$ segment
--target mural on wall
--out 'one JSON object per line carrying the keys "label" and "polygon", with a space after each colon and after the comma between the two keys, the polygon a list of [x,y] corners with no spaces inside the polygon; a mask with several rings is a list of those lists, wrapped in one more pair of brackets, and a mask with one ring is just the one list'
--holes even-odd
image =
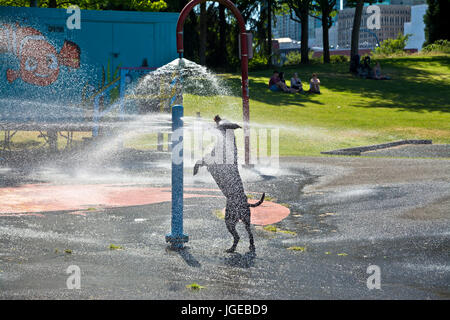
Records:
{"label": "mural on wall", "polygon": [[[66,28],[68,16],[65,9],[10,7],[2,7],[0,14],[0,125],[14,127],[18,124],[26,123],[37,126],[43,123],[49,123],[79,126],[81,122],[91,123],[94,118],[99,121],[107,115],[115,116],[138,113],[136,101],[125,98],[141,78],[131,71],[139,67],[144,75],[151,71],[149,66],[156,67],[162,66],[176,58],[175,33],[178,13],[140,13],[130,12],[83,10],[81,14],[81,29]],[[126,77],[133,74],[134,78]]]}
{"label": "mural on wall", "polygon": [[71,41],[65,40],[59,54],[55,48],[41,32],[31,27],[24,27],[16,23],[15,25],[7,24],[0,25],[0,53],[9,53],[14,55],[19,61],[20,66],[18,70],[12,69],[7,69],[6,76],[9,83],[13,82],[19,78],[30,84],[40,86],[47,86],[55,82],[58,78],[60,67],[64,66],[75,69],[80,68],[80,59],[81,51],[79,46],[75,43]]}

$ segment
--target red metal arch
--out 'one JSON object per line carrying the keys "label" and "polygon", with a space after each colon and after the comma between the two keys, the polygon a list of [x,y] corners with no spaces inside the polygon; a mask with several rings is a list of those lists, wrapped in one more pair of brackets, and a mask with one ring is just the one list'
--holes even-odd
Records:
{"label": "red metal arch", "polygon": [[[249,102],[248,79],[248,56],[247,35],[245,26],[245,22],[240,12],[232,2],[228,0],[212,0],[221,4],[232,11],[238,21],[240,31],[241,53],[242,90],[243,110],[244,133],[245,149],[245,164],[249,166],[250,158],[250,143],[249,120]],[[182,59],[184,50],[183,41],[183,30],[184,22],[190,12],[196,5],[210,0],[192,0],[182,10],[178,19],[176,31],[177,45],[177,51]]]}

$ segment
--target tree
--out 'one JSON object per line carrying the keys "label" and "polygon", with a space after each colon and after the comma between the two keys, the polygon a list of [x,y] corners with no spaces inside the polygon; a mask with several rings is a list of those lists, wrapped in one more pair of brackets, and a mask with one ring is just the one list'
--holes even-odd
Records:
{"label": "tree", "polygon": [[0,6],[15,6],[24,7],[33,6],[33,0],[0,0]]}
{"label": "tree", "polygon": [[[292,20],[299,22],[301,25],[301,64],[309,64],[308,50],[309,52],[308,43],[308,32],[309,14],[312,7],[312,0],[284,0],[289,7]],[[295,13],[296,17],[294,17],[292,13]]]}
{"label": "tree", "polygon": [[0,0],[0,5],[9,6],[34,6],[36,3],[38,7],[51,8],[66,8],[71,5],[77,5],[82,9],[105,10],[143,11],[164,11],[167,7],[167,3],[162,0],[89,0],[33,0]]}
{"label": "tree", "polygon": [[449,20],[447,16],[450,11],[450,0],[427,0],[428,8],[424,17],[426,43],[425,41],[424,46],[433,43],[438,40],[450,40],[450,25]]}
{"label": "tree", "polygon": [[320,19],[322,23],[323,43],[323,57],[324,63],[330,63],[329,37],[329,28],[331,28],[333,22],[333,18],[336,14],[335,6],[336,4],[336,0],[315,0],[312,4],[312,16],[315,18]]}
{"label": "tree", "polygon": [[206,35],[207,31],[207,22],[206,3],[204,2],[200,4],[200,43],[199,52],[200,64],[205,65],[206,61],[206,47],[207,39]]}
{"label": "tree", "polygon": [[352,57],[358,54],[359,50],[359,36],[362,16],[364,4],[365,3],[373,4],[374,3],[382,0],[347,0],[347,4],[352,7],[355,7],[354,19],[353,24],[352,31],[351,44],[351,48],[350,57]]}
{"label": "tree", "polygon": [[226,19],[225,10],[226,9],[223,5],[219,5],[219,52],[218,50],[219,56],[219,61],[225,65],[229,65],[227,63],[226,45],[227,47],[227,33],[226,35],[227,27],[227,23]]}
{"label": "tree", "polygon": [[271,0],[267,0],[267,18],[268,22],[267,31],[267,58],[268,56],[267,62],[267,66],[271,68],[272,62],[271,64],[272,58],[271,60],[272,52],[272,16],[273,18],[272,9],[272,5],[273,1]]}
{"label": "tree", "polygon": [[352,30],[351,43],[351,48],[350,57],[352,57],[358,54],[359,44],[359,35],[361,23],[362,13],[364,4],[364,0],[355,0],[347,2],[350,6],[355,5],[355,10]]}

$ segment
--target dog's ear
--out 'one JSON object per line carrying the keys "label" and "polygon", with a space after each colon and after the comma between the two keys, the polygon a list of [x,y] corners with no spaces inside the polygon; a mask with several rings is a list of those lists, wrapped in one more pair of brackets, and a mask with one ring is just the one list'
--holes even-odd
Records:
{"label": "dog's ear", "polygon": [[202,167],[204,163],[203,160],[199,160],[199,162],[198,160],[194,166],[193,173],[194,177],[198,172],[201,165]]}
{"label": "dog's ear", "polygon": [[193,170],[193,175],[195,176],[198,172],[200,165],[197,163],[196,163]]}

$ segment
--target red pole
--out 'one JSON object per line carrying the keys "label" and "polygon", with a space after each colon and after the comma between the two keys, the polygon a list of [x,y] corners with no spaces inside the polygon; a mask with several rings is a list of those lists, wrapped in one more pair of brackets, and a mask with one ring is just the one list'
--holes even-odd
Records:
{"label": "red pole", "polygon": [[[250,160],[250,150],[249,113],[249,102],[248,79],[248,56],[247,35],[244,20],[240,12],[234,4],[229,0],[212,0],[218,2],[232,11],[236,18],[237,18],[240,30],[241,50],[241,68],[242,76],[241,80],[242,86],[243,115],[244,129],[245,157],[245,164],[249,166]],[[192,0],[182,10],[178,19],[176,31],[177,48],[180,58],[182,57],[184,52],[183,39],[183,28],[184,22],[190,12],[196,5],[208,0]]]}

